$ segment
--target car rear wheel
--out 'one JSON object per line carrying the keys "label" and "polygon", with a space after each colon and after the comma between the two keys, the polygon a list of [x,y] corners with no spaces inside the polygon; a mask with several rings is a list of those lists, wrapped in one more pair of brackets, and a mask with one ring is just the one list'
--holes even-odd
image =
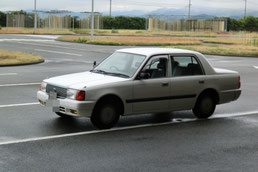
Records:
{"label": "car rear wheel", "polygon": [[203,119],[208,118],[214,113],[216,106],[215,100],[214,100],[212,96],[208,94],[205,94],[200,97],[199,97],[193,110],[194,115],[198,118]]}
{"label": "car rear wheel", "polygon": [[95,127],[96,127],[100,129],[109,129],[113,127],[118,121],[120,116],[118,112],[118,110],[114,104],[108,103],[102,103],[96,106],[91,117],[91,121]]}

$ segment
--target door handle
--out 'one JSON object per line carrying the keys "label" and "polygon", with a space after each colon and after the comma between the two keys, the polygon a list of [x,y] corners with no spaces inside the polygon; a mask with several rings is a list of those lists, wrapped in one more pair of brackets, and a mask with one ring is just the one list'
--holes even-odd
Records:
{"label": "door handle", "polygon": [[206,82],[203,80],[199,80],[199,84],[204,84]]}
{"label": "door handle", "polygon": [[170,84],[168,82],[164,82],[163,84],[162,82],[162,87],[166,87]]}

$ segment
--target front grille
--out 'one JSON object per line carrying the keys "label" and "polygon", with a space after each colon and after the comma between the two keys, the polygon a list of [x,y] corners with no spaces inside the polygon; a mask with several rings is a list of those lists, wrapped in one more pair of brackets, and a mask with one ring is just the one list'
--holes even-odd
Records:
{"label": "front grille", "polygon": [[67,96],[67,89],[66,88],[58,87],[53,85],[47,84],[46,91],[48,94],[51,90],[51,92],[56,92],[57,93],[57,97],[60,98],[66,98]]}
{"label": "front grille", "polygon": [[61,112],[65,112],[65,108],[63,107],[59,107],[59,111]]}

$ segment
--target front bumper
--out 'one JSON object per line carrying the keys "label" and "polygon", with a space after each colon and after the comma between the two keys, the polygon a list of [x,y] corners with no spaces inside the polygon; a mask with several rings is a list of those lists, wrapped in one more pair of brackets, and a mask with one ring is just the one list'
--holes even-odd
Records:
{"label": "front bumper", "polygon": [[49,100],[49,96],[47,93],[42,91],[38,91],[37,93],[37,97],[39,101],[42,105],[52,107],[53,111],[55,112],[59,112],[67,115],[74,116],[81,116],[90,117],[91,115],[96,102],[94,101],[80,101],[68,99],[61,99],[57,98],[57,100],[53,101],[54,100]]}

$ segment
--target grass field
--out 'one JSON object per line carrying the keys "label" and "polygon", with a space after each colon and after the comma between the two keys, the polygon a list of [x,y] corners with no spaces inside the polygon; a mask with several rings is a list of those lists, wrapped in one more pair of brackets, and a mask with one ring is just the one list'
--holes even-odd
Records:
{"label": "grass field", "polygon": [[[165,36],[186,37],[206,37],[210,38],[215,37],[240,37],[238,38],[247,37],[258,37],[258,34],[254,32],[253,33],[241,32],[223,32],[219,33],[209,32],[176,32],[172,31],[156,30],[151,31],[145,30],[125,30],[127,29],[113,30],[100,29],[98,30],[94,30],[94,34],[97,35],[117,35],[122,36],[120,35],[129,36]],[[37,34],[71,34],[69,35],[76,34],[90,34],[92,30],[88,29],[49,29],[45,28],[43,29],[37,29],[36,35]],[[34,29],[32,28],[14,28],[10,27],[6,28],[3,27],[0,31],[0,34],[15,34],[34,34]]]}
{"label": "grass field", "polygon": [[[102,37],[96,37],[91,41],[89,36],[76,36],[73,34],[90,34],[90,30],[84,29],[77,29],[73,30],[63,29],[56,30],[52,29],[38,29],[36,34],[67,34],[67,36],[62,36],[57,39],[61,41],[66,41],[82,43],[105,45],[115,45],[142,46],[154,46],[179,47],[185,49],[189,49],[198,51],[209,54],[231,55],[248,56],[258,56],[258,33],[252,32],[253,33],[241,32],[224,32],[220,33],[204,32],[182,32],[160,31],[133,30],[95,30],[94,33],[96,35],[105,35]],[[34,34],[34,29],[32,28],[28,29],[24,28],[1,28],[0,33],[15,33]],[[105,36],[106,35],[110,35],[114,37],[111,37]]]}
{"label": "grass field", "polygon": [[[34,34],[34,29],[32,28],[13,28],[9,27],[11,28],[3,28],[0,30],[0,34]],[[36,32],[36,34],[74,34],[74,32],[73,32],[68,29],[37,29]]]}
{"label": "grass field", "polygon": [[93,44],[106,45],[117,45],[140,46],[158,46],[173,47],[185,49],[193,50],[208,54],[228,55],[243,56],[258,56],[258,39],[252,38],[253,39],[230,38],[207,38],[191,37],[193,38],[187,37],[182,38],[164,37],[138,37],[140,36],[135,37],[131,36],[107,37],[95,37],[94,40],[90,40],[90,37],[86,36],[63,36],[58,38],[58,40],[63,41],[68,41],[73,42]]}
{"label": "grass field", "polygon": [[200,52],[206,54],[221,55],[240,56],[249,56],[258,57],[258,47],[242,45],[201,45],[199,46],[168,46],[171,48],[178,48],[191,50]]}
{"label": "grass field", "polygon": [[58,40],[65,41],[94,44],[105,45],[120,45],[139,46],[161,46],[180,45],[201,45],[201,39],[181,38],[176,38],[178,39],[167,37],[97,37],[93,39],[95,40],[90,40],[90,38],[85,36],[86,37],[74,36],[62,36],[64,37],[59,37]]}
{"label": "grass field", "polygon": [[15,51],[3,50],[0,49],[0,66],[13,65],[22,64],[35,63],[39,62],[43,62],[44,60],[43,58],[34,54],[28,53],[19,52]]}

